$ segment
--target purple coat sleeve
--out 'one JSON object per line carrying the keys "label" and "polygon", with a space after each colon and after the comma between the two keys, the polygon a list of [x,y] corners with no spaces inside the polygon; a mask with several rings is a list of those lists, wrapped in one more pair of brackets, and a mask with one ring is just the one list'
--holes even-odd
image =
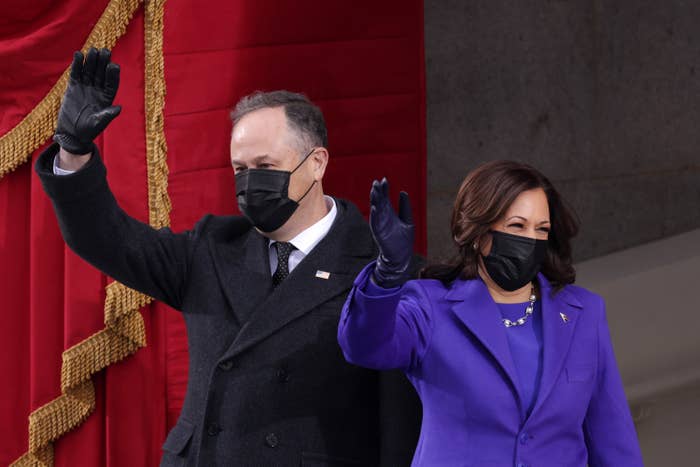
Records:
{"label": "purple coat sleeve", "polygon": [[405,371],[418,366],[429,344],[432,333],[432,322],[430,318],[430,303],[419,281],[409,281],[400,288],[390,289],[382,289],[368,282],[375,264],[371,263],[360,272],[343,308],[338,330],[338,341],[348,362],[364,367],[383,370],[399,368]]}
{"label": "purple coat sleeve", "polygon": [[598,383],[589,404],[584,423],[584,431],[589,458],[589,467],[600,467],[616,465],[622,465],[630,467],[642,467],[643,463],[636,432],[627,402],[613,350],[611,338],[605,313],[605,302],[601,303],[602,313],[598,326]]}

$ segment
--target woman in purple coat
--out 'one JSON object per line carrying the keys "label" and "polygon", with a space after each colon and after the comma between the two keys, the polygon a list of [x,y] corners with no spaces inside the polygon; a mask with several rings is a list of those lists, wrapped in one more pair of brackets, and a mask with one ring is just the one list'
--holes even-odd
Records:
{"label": "woman in purple coat", "polygon": [[575,273],[572,263],[570,239],[577,233],[577,222],[547,178],[530,166],[508,160],[484,164],[466,176],[455,201],[450,228],[459,253],[452,262],[425,268],[421,279],[407,281],[414,234],[407,194],[401,192],[398,217],[390,205],[386,179],[372,185],[370,224],[381,255],[360,273],[344,307],[338,331],[339,342],[348,362],[375,369],[402,369],[418,391],[423,407],[422,429],[412,466],[537,467],[630,467],[643,466],[638,441],[617,368],[606,319],[604,302],[598,295],[573,285]]}

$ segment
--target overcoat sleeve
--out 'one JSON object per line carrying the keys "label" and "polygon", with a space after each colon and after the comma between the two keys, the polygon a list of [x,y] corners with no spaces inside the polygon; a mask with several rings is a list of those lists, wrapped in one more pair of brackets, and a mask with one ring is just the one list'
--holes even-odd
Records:
{"label": "overcoat sleeve", "polygon": [[643,462],[637,436],[614,355],[611,338],[605,313],[605,305],[601,297],[601,312],[598,325],[598,360],[597,385],[591,398],[584,422],[584,431],[589,458],[589,467],[623,466],[634,467],[643,467]]}
{"label": "overcoat sleeve", "polygon": [[91,160],[84,167],[70,175],[53,175],[53,161],[60,148],[55,143],[41,154],[37,161],[35,169],[53,205],[63,237],[70,248],[82,258],[106,274],[130,287],[164,302],[177,309],[181,308],[183,290],[186,284],[187,270],[190,255],[197,236],[197,230],[181,234],[174,234],[167,228],[157,230],[127,215],[118,205],[107,183],[106,169],[95,146]]}
{"label": "overcoat sleeve", "polygon": [[419,281],[409,281],[400,288],[383,291],[379,294],[369,286],[369,279],[376,263],[371,263],[360,272],[343,308],[338,330],[338,340],[347,361],[364,367],[383,370],[398,368],[407,371],[418,366],[429,345],[432,334],[431,305],[423,288]]}

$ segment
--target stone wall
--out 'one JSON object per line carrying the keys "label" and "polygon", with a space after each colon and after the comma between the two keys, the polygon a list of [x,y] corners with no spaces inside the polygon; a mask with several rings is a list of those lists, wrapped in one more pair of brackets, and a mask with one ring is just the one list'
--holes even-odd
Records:
{"label": "stone wall", "polygon": [[468,171],[483,161],[504,158],[524,160],[543,171],[575,208],[583,225],[575,244],[576,260],[586,259],[700,227],[700,27],[700,2],[669,0],[662,2],[646,0],[535,0],[524,2],[508,0],[425,0],[425,26],[428,150],[428,252],[432,259],[452,253],[449,226],[451,205],[459,185]]}

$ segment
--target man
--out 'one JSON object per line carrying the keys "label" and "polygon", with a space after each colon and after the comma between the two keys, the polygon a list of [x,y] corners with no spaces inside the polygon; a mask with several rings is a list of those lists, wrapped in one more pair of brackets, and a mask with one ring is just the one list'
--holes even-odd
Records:
{"label": "man", "polygon": [[[245,216],[205,216],[191,231],[176,235],[168,229],[155,230],[122,212],[105,181],[106,170],[92,141],[121,110],[112,104],[119,83],[119,67],[110,61],[109,51],[91,49],[85,58],[76,52],[58,121],[54,144],[41,155],[35,167],[52,201],[66,242],[83,258],[112,277],[183,312],[189,338],[190,370],[187,393],[180,418],[164,443],[162,465],[310,466],[379,465],[406,465],[410,461],[417,437],[415,396],[407,384],[385,383],[378,373],[345,363],[335,336],[341,308],[356,274],[378,255],[368,227],[352,203],[324,195],[322,181],[329,158],[325,125],[321,111],[302,95],[282,91],[254,94],[241,100],[232,114],[231,160],[235,173],[238,204]],[[382,404],[381,392],[395,405]],[[396,399],[409,402],[396,408]]]}

